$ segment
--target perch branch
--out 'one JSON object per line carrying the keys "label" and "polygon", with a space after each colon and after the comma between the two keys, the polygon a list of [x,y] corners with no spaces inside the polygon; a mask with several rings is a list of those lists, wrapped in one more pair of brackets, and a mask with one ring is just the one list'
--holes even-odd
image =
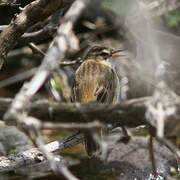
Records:
{"label": "perch branch", "polygon": [[[146,110],[148,105],[153,101],[153,97],[145,97],[141,98],[123,101],[119,103],[114,105],[98,104],[83,104],[83,105],[76,103],[71,103],[51,102],[47,100],[34,101],[33,103],[29,104],[28,110],[30,115],[38,118],[44,121],[50,121],[55,123],[62,122],[85,122],[84,117],[92,121],[98,119],[100,122],[116,124],[119,126],[137,127],[138,125],[147,124],[145,117]],[[4,114],[9,107],[12,101],[11,99],[7,99],[1,98],[0,101],[0,118],[2,118]],[[179,97],[177,97],[177,102],[176,104],[177,112],[180,112],[180,104]],[[13,125],[13,119],[11,116],[12,120],[8,119]]]}
{"label": "perch branch", "polygon": [[[146,124],[145,118],[146,104],[152,101],[152,97],[144,97],[146,98],[141,98],[124,101],[114,105],[98,104],[83,104],[83,105],[76,103],[70,103],[52,102],[45,100],[34,101],[34,102],[29,104],[28,110],[30,115],[38,118],[44,121],[50,121],[55,123],[62,122],[85,122],[84,117],[91,120],[98,120],[105,123],[109,123],[116,124],[122,126],[135,127],[139,125]],[[8,99],[0,98],[0,118],[2,118],[4,114],[9,107],[13,99]],[[12,116],[9,121],[10,125],[15,123]]]}

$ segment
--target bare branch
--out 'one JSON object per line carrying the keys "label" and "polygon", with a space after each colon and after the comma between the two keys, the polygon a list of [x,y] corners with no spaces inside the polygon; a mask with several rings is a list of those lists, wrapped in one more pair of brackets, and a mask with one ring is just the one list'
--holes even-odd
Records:
{"label": "bare branch", "polygon": [[32,106],[29,112],[30,115],[34,115],[36,117],[45,121],[49,121],[50,119],[54,122],[84,122],[88,121],[99,120],[100,122],[116,124],[119,126],[122,126],[135,127],[139,125],[146,124],[145,118],[146,104],[152,99],[149,97],[145,97],[147,98],[142,98],[125,101],[121,102],[118,104],[113,105],[103,104],[94,104],[96,103],[88,104],[84,104],[74,103],[76,104],[68,103],[70,104],[64,103],[44,103],[44,105],[40,108],[45,108],[42,112],[37,109],[41,106],[37,101],[37,104]]}
{"label": "bare branch", "polygon": [[[1,88],[5,87],[14,83],[16,83],[20,81],[24,80],[30,77],[31,77],[37,72],[38,68],[33,68],[29,70],[18,74],[7,79],[0,81],[0,88]],[[82,59],[80,58],[75,59],[77,60],[69,61],[63,61],[58,64],[61,66],[61,67],[74,65],[78,64],[82,62]],[[39,50],[37,51],[42,51],[38,48]],[[40,54],[43,55],[43,53]],[[37,46],[36,47],[37,49]]]}
{"label": "bare branch", "polygon": [[[33,148],[24,152],[19,153],[15,155],[10,155],[7,157],[0,157],[0,173],[4,173],[15,170],[16,169],[25,165],[33,164],[44,161],[45,159],[41,151],[36,148]],[[61,151],[67,148],[71,147],[80,143],[83,141],[83,135],[81,134],[76,134],[62,140],[56,141],[55,141],[45,145],[45,149],[47,149],[47,151],[53,153],[59,151]],[[61,162],[60,163],[61,165]]]}
{"label": "bare branch", "polygon": [[8,25],[1,25],[0,27],[0,31],[5,31],[3,30],[7,29]]}
{"label": "bare branch", "polygon": [[[124,101],[114,105],[98,104],[92,103],[94,104],[83,104],[83,105],[76,103],[65,103],[51,102],[47,100],[36,101],[29,105],[28,109],[30,115],[38,118],[44,121],[53,121],[54,123],[67,122],[86,122],[87,120],[91,121],[95,120],[99,120],[100,122],[116,124],[118,126],[137,127],[138,125],[147,124],[145,117],[145,113],[148,106],[149,109],[150,104],[155,101],[153,97],[144,97],[146,98],[141,98]],[[2,117],[4,113],[8,108],[12,100],[0,99],[0,117]],[[180,112],[180,100],[177,96],[176,103],[177,112]],[[12,117],[8,121],[13,124],[15,123]],[[152,120],[150,123],[155,126],[157,125]],[[169,124],[168,127],[172,127]],[[175,122],[179,120],[174,120]],[[166,122],[169,123],[169,121]]]}
{"label": "bare branch", "polygon": [[[55,34],[57,30],[57,26],[50,24],[47,25],[41,29],[37,31],[28,33],[25,33],[19,38],[18,43],[23,44],[28,44],[30,42],[35,42],[35,43],[39,42],[43,40],[45,40],[51,37]],[[0,26],[0,31],[6,30],[8,26],[7,25],[4,25]]]}
{"label": "bare branch", "polygon": [[44,57],[45,53],[40,49],[33,43],[29,43],[28,45],[32,50],[33,52],[39,54]]}
{"label": "bare branch", "polygon": [[12,20],[8,27],[1,33],[0,38],[0,61],[2,67],[3,63],[3,62],[9,50],[13,48],[17,41],[21,36],[29,27],[37,22],[42,20],[46,18],[54,12],[63,5],[63,1],[61,0],[37,0],[33,2],[25,7],[22,11],[16,18],[15,20]]}
{"label": "bare branch", "polygon": [[[56,32],[58,27],[58,23],[56,22],[49,21],[51,22],[46,25],[46,26],[41,29],[37,31],[26,33],[25,33],[19,38],[18,43],[23,44],[27,44],[31,42],[35,42],[36,43],[47,39],[53,36]],[[0,31],[6,30],[8,26],[7,25],[4,25],[0,26]]]}
{"label": "bare branch", "polygon": [[[44,121],[51,121],[55,123],[66,122],[74,122],[78,123],[81,122],[85,122],[88,120],[92,121],[94,120],[98,120],[101,122],[108,123],[117,124],[117,126],[122,126],[135,127],[139,125],[146,124],[145,117],[146,105],[152,101],[152,97],[146,97],[144,98],[134,99],[120,102],[120,103],[114,105],[98,104],[83,104],[83,105],[76,103],[65,103],[51,102],[47,100],[36,101],[28,105],[29,113],[30,115],[38,118]],[[2,117],[10,105],[12,101],[11,99],[4,99],[0,98],[0,117]],[[15,122],[13,116],[6,121],[13,125]],[[86,121],[85,120],[86,117]]]}

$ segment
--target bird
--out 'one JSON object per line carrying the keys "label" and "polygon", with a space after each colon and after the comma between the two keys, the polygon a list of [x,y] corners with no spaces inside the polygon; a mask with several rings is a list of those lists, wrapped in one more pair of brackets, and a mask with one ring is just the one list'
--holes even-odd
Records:
{"label": "bird", "polygon": [[[118,76],[115,70],[109,60],[116,57],[123,56],[119,52],[124,51],[120,49],[119,50],[115,50],[111,48],[99,45],[97,45],[89,48],[89,49],[85,54],[83,58],[83,62],[81,64],[77,69],[74,76],[73,95],[73,102],[79,102],[83,104],[94,102],[97,103],[101,103],[114,104],[118,102],[120,91],[120,85]],[[86,132],[84,135],[85,148],[87,153],[89,157],[95,157],[101,154],[101,149],[99,143],[94,140],[91,134]],[[101,141],[103,134],[103,130],[101,127],[98,134]]]}

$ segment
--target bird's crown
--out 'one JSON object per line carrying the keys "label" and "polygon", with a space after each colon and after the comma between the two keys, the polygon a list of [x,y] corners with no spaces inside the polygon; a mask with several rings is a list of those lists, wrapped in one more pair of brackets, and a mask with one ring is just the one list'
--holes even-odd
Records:
{"label": "bird's crown", "polygon": [[114,49],[102,46],[94,46],[90,48],[86,53],[84,59],[88,59],[91,58],[95,59],[100,60],[100,59],[105,60],[111,57],[112,53],[113,53]]}

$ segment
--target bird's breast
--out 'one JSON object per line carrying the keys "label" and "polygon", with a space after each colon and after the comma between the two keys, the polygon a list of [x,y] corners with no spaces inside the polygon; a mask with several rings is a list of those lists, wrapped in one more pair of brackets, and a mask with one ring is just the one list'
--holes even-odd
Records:
{"label": "bird's breast", "polygon": [[114,71],[108,63],[101,61],[103,62],[98,62],[94,60],[86,60],[86,61],[82,63],[78,69],[75,74],[75,79],[76,89],[75,87],[76,100],[82,103],[86,103],[90,102],[97,101],[98,95],[97,91],[98,92],[107,96],[112,96],[109,98],[113,99],[116,89],[116,79]]}

